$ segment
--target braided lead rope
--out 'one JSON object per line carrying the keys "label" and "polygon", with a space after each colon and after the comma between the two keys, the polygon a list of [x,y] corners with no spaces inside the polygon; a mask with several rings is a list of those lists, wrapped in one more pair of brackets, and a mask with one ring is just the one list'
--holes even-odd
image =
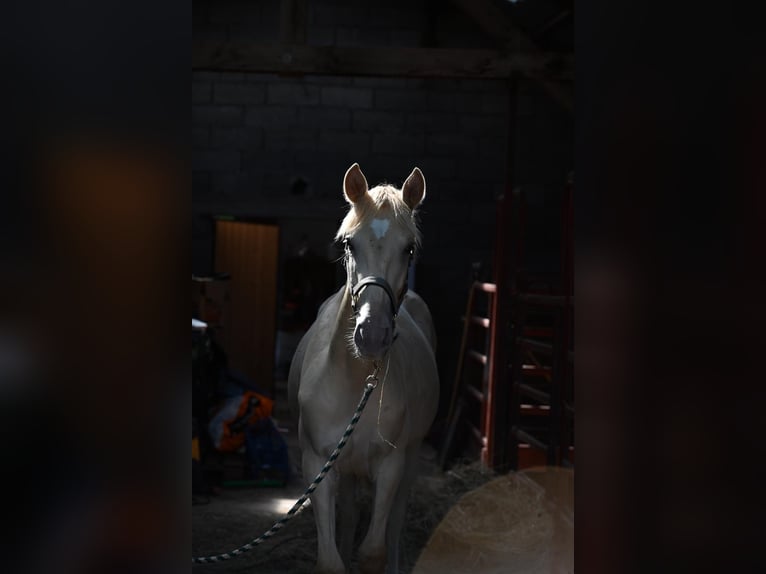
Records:
{"label": "braided lead rope", "polygon": [[297,515],[311,495],[322,481],[333,466],[343,448],[352,434],[372,391],[374,390],[378,382],[377,376],[381,366],[375,361],[373,373],[367,377],[364,392],[352,417],[336,447],[321,470],[303,494],[283,517],[276,521],[270,529],[250,542],[230,552],[203,557],[192,557],[192,564],[200,564],[221,562],[245,553],[273,536],[288,522]]}

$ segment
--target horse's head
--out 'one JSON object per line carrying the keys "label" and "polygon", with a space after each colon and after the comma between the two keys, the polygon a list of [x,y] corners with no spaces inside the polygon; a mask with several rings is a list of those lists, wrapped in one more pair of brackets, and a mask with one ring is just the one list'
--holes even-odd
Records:
{"label": "horse's head", "polygon": [[425,197],[425,179],[417,166],[405,181],[401,190],[389,185],[380,185],[370,190],[359,165],[355,163],[346,172],[343,184],[344,196],[351,206],[335,238],[344,242],[347,277],[347,287],[350,291],[355,321],[353,331],[349,335],[349,343],[355,355],[367,359],[381,359],[393,342],[396,318],[402,301],[406,294],[409,265],[420,240],[415,218],[415,209]]}

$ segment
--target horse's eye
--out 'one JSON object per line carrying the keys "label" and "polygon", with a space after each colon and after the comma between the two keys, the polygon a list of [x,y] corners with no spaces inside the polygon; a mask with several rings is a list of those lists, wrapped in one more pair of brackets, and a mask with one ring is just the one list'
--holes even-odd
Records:
{"label": "horse's eye", "polygon": [[412,245],[408,245],[404,250],[404,254],[410,256],[412,256],[414,253],[414,246]]}

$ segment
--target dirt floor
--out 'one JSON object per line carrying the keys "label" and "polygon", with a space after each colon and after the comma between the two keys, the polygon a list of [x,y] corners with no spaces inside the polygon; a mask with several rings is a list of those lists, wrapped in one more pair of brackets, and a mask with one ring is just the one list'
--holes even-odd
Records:
{"label": "dirt floor", "polygon": [[[291,505],[303,492],[304,485],[296,481],[284,488],[228,489],[205,505],[193,506],[193,536],[192,551],[195,556],[230,550],[250,540],[269,528]],[[464,467],[448,474],[438,474],[435,470],[422,474],[413,490],[408,511],[407,524],[403,535],[402,572],[409,573],[434,529],[449,509],[461,496],[489,478],[477,465]],[[312,572],[316,558],[316,535],[311,507],[294,519],[275,537],[242,556],[220,564],[196,565],[194,571],[200,573],[214,573],[257,572],[261,574],[300,574]],[[369,519],[369,514],[361,513],[359,535],[364,534],[364,522]],[[434,464],[424,457],[422,467],[436,469]],[[424,448],[424,456],[433,452]]]}
{"label": "dirt floor", "polygon": [[[284,427],[294,473],[286,487],[228,488],[205,503],[192,506],[192,552],[195,557],[229,551],[251,540],[265,531],[290,508],[306,487],[298,471],[299,451],[294,423],[280,406],[279,393],[274,415],[279,427]],[[435,461],[437,452],[432,448],[424,445],[420,459],[420,474],[411,494],[403,540],[401,574],[410,574],[422,553],[426,562],[433,559],[423,551],[440,522],[465,494],[471,492],[497,478],[483,469],[478,463],[457,464],[445,473],[440,472]],[[216,564],[195,565],[192,571],[200,574],[216,573],[305,574],[313,572],[316,558],[316,536],[312,511],[310,507],[289,522],[275,537],[245,554],[228,561]],[[534,521],[548,520],[547,512],[531,490],[514,488],[511,497],[518,498],[514,508],[528,507],[534,511]],[[358,534],[360,543],[370,513],[361,510]],[[536,567],[533,572],[570,571]],[[546,526],[540,532],[547,532],[551,529]]]}

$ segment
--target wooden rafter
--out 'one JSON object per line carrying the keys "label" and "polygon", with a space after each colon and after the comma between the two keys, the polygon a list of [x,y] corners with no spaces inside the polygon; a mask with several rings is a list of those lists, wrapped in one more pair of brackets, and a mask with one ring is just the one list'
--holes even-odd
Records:
{"label": "wooden rafter", "polygon": [[534,77],[570,79],[571,60],[556,54],[511,54],[490,50],[439,49],[353,46],[355,47],[293,45],[261,45],[243,41],[223,42],[195,42],[192,48],[192,69],[198,70],[295,74],[424,77],[505,79],[518,72]]}
{"label": "wooden rafter", "polygon": [[[454,4],[472,18],[477,24],[501,49],[516,53],[527,54],[533,56],[542,53],[541,49],[536,45],[526,33],[508,19],[506,12],[492,0],[450,0]],[[573,107],[573,98],[570,90],[560,83],[551,80],[550,76],[541,75],[533,71],[532,73],[524,72],[529,77],[539,82],[562,106],[571,111]]]}
{"label": "wooden rafter", "polygon": [[280,36],[282,44],[305,44],[307,36],[307,0],[281,0],[280,11]]}

